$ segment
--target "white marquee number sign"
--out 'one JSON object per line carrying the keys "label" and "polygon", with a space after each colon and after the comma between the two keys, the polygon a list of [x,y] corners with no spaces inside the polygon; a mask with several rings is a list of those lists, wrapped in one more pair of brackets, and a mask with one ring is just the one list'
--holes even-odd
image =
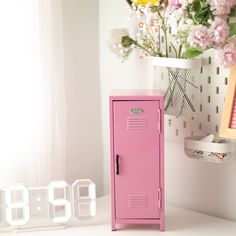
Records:
{"label": "white marquee number sign", "polygon": [[[96,215],[96,193],[95,184],[91,180],[87,179],[80,180],[76,180],[71,186],[64,181],[54,181],[49,184],[47,188],[44,188],[47,196],[42,202],[42,204],[47,206],[49,210],[48,217],[55,223],[66,223],[72,216],[78,219],[82,218]],[[40,200],[42,190],[38,190],[34,188],[28,189],[22,184],[18,184],[10,187],[4,191],[0,190],[0,227],[6,224],[6,223],[12,226],[21,226],[26,224],[30,221],[32,210],[39,207],[34,204],[35,198]],[[34,198],[33,200],[28,191],[34,191]]]}
{"label": "white marquee number sign", "polygon": [[[52,213],[51,217],[54,223],[61,223],[66,222],[70,219],[72,215],[72,211],[71,206],[72,206],[70,201],[71,197],[70,190],[70,186],[64,181],[54,181],[56,182],[52,182],[48,187],[48,197],[49,201],[52,206],[52,210],[51,208]],[[56,216],[56,208],[60,209],[64,208],[64,216]],[[61,190],[63,194],[63,198],[56,199],[55,192],[56,194],[56,189],[59,190]]]}
{"label": "white marquee number sign", "polygon": [[18,226],[26,224],[29,220],[30,219],[29,208],[29,192],[27,188],[23,185],[18,185],[10,187],[6,190],[5,197],[6,217],[6,219],[7,223],[14,226]]}
{"label": "white marquee number sign", "polygon": [[95,184],[88,180],[76,180],[72,186],[72,194],[74,202],[74,217],[79,218],[89,216],[89,215],[94,216],[96,215],[96,199],[95,188]]}

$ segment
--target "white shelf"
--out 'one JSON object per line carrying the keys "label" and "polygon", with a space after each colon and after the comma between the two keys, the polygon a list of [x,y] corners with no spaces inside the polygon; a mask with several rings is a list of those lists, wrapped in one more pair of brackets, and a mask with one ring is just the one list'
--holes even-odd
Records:
{"label": "white shelf", "polygon": [[27,232],[18,234],[14,233],[1,233],[1,236],[10,236],[14,235],[27,236],[51,236],[55,235],[60,236],[99,236],[114,236],[119,235],[126,236],[153,236],[161,235],[170,236],[200,236],[210,236],[208,235],[220,236],[224,235],[229,236],[235,235],[236,229],[236,222],[229,221],[187,210],[182,209],[167,205],[166,208],[166,232],[159,232],[159,225],[129,225],[119,226],[120,230],[116,232],[111,232],[110,219],[109,197],[102,197],[97,200],[97,216],[91,220],[78,223],[78,221],[70,221],[69,227],[63,230],[43,231]]}

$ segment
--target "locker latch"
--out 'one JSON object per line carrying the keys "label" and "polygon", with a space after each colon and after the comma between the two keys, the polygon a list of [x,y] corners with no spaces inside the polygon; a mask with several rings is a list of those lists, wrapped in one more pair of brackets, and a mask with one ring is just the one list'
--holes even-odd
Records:
{"label": "locker latch", "polygon": [[162,191],[160,187],[158,190],[158,209],[160,209],[161,211],[162,207]]}
{"label": "locker latch", "polygon": [[118,154],[116,156],[116,175],[119,175],[120,174],[119,165],[119,158],[120,158]]}
{"label": "locker latch", "polygon": [[158,109],[158,130],[160,134],[161,132],[161,109]]}

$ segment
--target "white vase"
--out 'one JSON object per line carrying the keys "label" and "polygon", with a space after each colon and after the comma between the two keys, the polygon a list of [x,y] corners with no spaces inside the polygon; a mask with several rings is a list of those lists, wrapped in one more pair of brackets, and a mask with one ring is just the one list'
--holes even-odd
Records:
{"label": "white vase", "polygon": [[165,113],[170,115],[181,116],[192,116],[197,110],[199,102],[199,91],[198,82],[195,78],[197,73],[200,72],[201,60],[199,59],[180,59],[174,58],[156,57],[152,57],[151,62],[153,70],[154,80],[154,87],[163,90],[165,93]]}

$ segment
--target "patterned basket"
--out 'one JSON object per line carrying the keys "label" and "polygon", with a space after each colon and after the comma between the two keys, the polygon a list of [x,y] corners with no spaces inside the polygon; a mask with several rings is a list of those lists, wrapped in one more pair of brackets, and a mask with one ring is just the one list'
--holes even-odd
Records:
{"label": "patterned basket", "polygon": [[200,140],[205,137],[203,136],[193,136],[189,137],[186,137],[184,141],[184,145],[185,153],[189,158],[206,161],[218,163],[220,163],[231,160],[233,159],[236,153],[236,142],[224,139],[218,139],[217,141],[211,142],[207,142]]}

